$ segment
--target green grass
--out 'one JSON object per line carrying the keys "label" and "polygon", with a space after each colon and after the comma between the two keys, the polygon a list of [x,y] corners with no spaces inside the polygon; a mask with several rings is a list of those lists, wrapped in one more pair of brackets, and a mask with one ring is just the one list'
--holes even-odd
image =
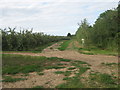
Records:
{"label": "green grass", "polygon": [[111,78],[113,77],[107,74],[100,74],[99,78],[101,79],[97,80],[102,83],[109,84],[115,84],[115,83],[114,79]]}
{"label": "green grass", "polygon": [[39,75],[44,75],[44,73],[40,72],[36,73]]}
{"label": "green grass", "polygon": [[70,44],[71,40],[66,40],[68,41],[64,41],[60,46],[58,49],[61,51],[62,51],[66,50],[69,45],[69,42]]}
{"label": "green grass", "polygon": [[89,82],[90,85],[88,86],[93,87],[97,87],[110,88],[117,88],[118,86],[117,81],[118,83],[118,80],[112,76],[108,74],[95,73],[91,73],[89,78],[90,80],[90,84]]}
{"label": "green grass", "polygon": [[29,74],[27,73],[24,74],[20,76],[29,76]]}
{"label": "green grass", "polygon": [[66,67],[60,66],[49,66],[45,68],[48,69],[61,69]]}
{"label": "green grass", "polygon": [[60,61],[69,62],[72,60],[66,59],[60,59]]}
{"label": "green grass", "polygon": [[67,79],[67,77],[62,80],[67,80],[67,83],[59,84],[61,85],[56,86],[56,88],[84,88],[85,87],[83,83],[80,81],[80,77],[76,76],[76,77],[69,78],[69,76]]}
{"label": "green grass", "polygon": [[63,78],[63,80],[71,80],[73,78],[71,77],[67,77]]}
{"label": "green grass", "polygon": [[45,69],[54,69],[52,68],[57,69],[66,68],[62,66],[58,66],[59,63],[61,63],[61,58],[54,57],[50,58],[38,56],[31,56],[17,55],[3,54],[2,59],[2,65],[3,69],[2,72],[3,76],[5,74],[10,74],[25,73],[33,72],[37,71],[35,72],[40,72],[44,70]]}
{"label": "green grass", "polygon": [[83,65],[77,62],[73,62],[73,64],[71,65],[73,65],[77,68],[79,68],[78,74],[77,72],[74,77],[69,77],[68,78],[69,74],[70,76],[72,71],[67,71],[63,73],[66,77],[62,79],[67,81],[66,82],[66,83],[61,84],[55,87],[58,88],[84,88],[85,86],[81,81],[81,75],[88,70],[88,67],[84,66],[81,66]]}
{"label": "green grass", "polygon": [[72,71],[65,71],[64,74],[66,76],[70,76]]}
{"label": "green grass", "polygon": [[74,61],[80,64],[88,64],[88,63],[81,61]]}
{"label": "green grass", "polygon": [[70,76],[72,71],[56,71],[55,74],[62,74],[66,76]]}
{"label": "green grass", "polygon": [[13,78],[9,76],[4,76],[2,82],[15,82],[23,80],[28,80],[25,78]]}
{"label": "green grass", "polygon": [[86,52],[79,52],[82,54],[91,55],[96,55],[94,53]]}
{"label": "green grass", "polygon": [[34,86],[36,87],[32,87],[35,88],[45,88],[42,86]]}
{"label": "green grass", "polygon": [[66,76],[70,76],[72,71],[56,71],[55,74],[62,74]]}
{"label": "green grass", "polygon": [[78,51],[83,54],[92,55],[101,54],[106,55],[110,55],[117,56],[119,54],[117,52],[108,50],[104,50],[96,48],[88,48],[90,49],[86,48],[79,48]]}
{"label": "green grass", "polygon": [[72,67],[68,68],[68,70],[73,70],[77,68],[75,67]]}
{"label": "green grass", "polygon": [[100,63],[103,65],[112,66],[119,65],[117,63]]}
{"label": "green grass", "polygon": [[68,65],[64,63],[63,63],[59,63],[56,65]]}
{"label": "green grass", "polygon": [[64,74],[64,71],[56,71],[55,74]]}
{"label": "green grass", "polygon": [[75,67],[67,68],[71,70],[72,70],[76,68],[78,68],[79,69],[77,74],[76,72],[74,77],[69,77],[72,73],[73,72],[75,71],[63,71],[65,72],[59,71],[55,73],[58,74],[62,74],[66,76],[66,77],[62,79],[67,81],[66,82],[66,83],[61,84],[55,87],[58,88],[84,88],[85,86],[81,81],[81,75],[86,72],[89,68],[89,66],[84,66],[82,65],[83,63],[87,65],[89,65],[84,62],[80,61],[73,61],[72,60],[71,65]]}

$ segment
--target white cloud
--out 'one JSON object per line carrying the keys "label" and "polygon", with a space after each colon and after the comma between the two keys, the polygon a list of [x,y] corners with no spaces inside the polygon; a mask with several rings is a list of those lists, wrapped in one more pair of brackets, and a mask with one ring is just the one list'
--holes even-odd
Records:
{"label": "white cloud", "polygon": [[32,0],[26,0],[22,1],[14,0],[1,0],[0,3],[0,18],[3,18],[1,19],[0,20],[2,23],[0,23],[1,28],[2,27],[6,27],[10,26],[13,27],[17,26],[18,27],[31,28],[33,27],[35,32],[37,31],[41,31],[49,34],[60,35],[65,35],[69,32],[74,34],[77,29],[77,23],[81,21],[82,19],[87,18],[90,23],[93,23],[98,16],[98,15],[104,11],[112,8],[117,7],[117,0],[116,1],[110,0],[105,2],[102,0],[93,0],[92,2],[89,0],[84,0],[86,2],[82,2],[84,1],[82,0],[74,0],[74,2],[71,0]]}

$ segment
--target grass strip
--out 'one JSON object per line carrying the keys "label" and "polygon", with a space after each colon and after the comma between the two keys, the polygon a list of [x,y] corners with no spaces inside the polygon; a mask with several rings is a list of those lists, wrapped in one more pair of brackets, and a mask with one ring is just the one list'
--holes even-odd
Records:
{"label": "grass strip", "polygon": [[61,51],[62,51],[66,50],[69,45],[69,42],[70,44],[71,40],[66,40],[68,41],[64,41],[60,46],[58,49]]}

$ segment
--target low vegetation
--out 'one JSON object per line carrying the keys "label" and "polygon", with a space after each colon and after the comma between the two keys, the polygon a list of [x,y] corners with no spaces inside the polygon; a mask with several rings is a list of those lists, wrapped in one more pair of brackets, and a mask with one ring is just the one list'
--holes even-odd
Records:
{"label": "low vegetation", "polygon": [[63,66],[50,66],[46,67],[46,69],[61,69],[66,67]]}
{"label": "low vegetation", "polygon": [[118,88],[118,78],[112,76],[108,74],[95,73],[91,73],[89,77],[89,83],[88,87],[92,87],[97,88],[97,87],[108,88]]}
{"label": "low vegetation", "polygon": [[113,69],[114,67],[114,69],[118,69],[119,66],[118,63],[100,63],[104,66],[106,66]]}
{"label": "low vegetation", "polygon": [[40,72],[36,73],[39,75],[44,75],[44,73]]}
{"label": "low vegetation", "polygon": [[[69,32],[67,36],[55,36],[47,35],[43,33],[33,33],[32,30],[20,30],[20,32],[17,32],[15,27],[13,29],[9,27],[4,29],[0,29],[1,30],[2,38],[2,51],[5,52],[31,52],[35,53],[40,52],[45,48],[51,45],[56,42],[58,42],[62,40],[63,42],[58,49],[61,51],[68,49],[72,50],[76,50],[82,54],[93,55],[101,54],[106,55],[112,55],[116,56],[118,55],[117,50],[118,52],[118,45],[120,41],[120,37],[119,39],[120,33],[120,32],[117,31],[120,29],[120,25],[118,25],[118,21],[120,21],[118,14],[120,10],[120,5],[117,6],[119,7],[109,10],[108,10],[100,14],[98,18],[92,26],[88,23],[86,19],[85,19],[79,23],[78,22],[79,27],[75,34],[76,35],[71,35]],[[104,63],[108,61],[104,59],[105,62],[101,63],[96,62],[94,66],[93,67],[85,62],[59,58],[55,57],[33,56],[16,55],[6,54],[1,54],[2,56],[2,72],[3,78],[0,82],[7,83],[13,83],[13,84],[18,81],[20,81],[27,80],[30,74],[28,73],[33,72],[37,73],[37,77],[39,75],[43,75],[44,77],[44,70],[49,69],[55,70],[54,74],[61,74],[65,77],[62,79],[66,82],[56,86],[56,88],[109,88],[116,88],[120,87],[117,75],[114,71],[120,64],[114,63]],[[111,74],[102,73],[94,71],[91,70],[95,70],[100,69],[102,70],[102,66],[108,69],[109,70],[110,69]],[[11,76],[17,76],[17,73],[21,77],[27,77],[25,78],[14,78]],[[36,86],[32,88],[45,88],[42,86]],[[48,85],[50,81],[43,83]],[[85,73],[88,69],[92,69],[88,71],[90,72]],[[50,47],[51,50],[55,48],[51,47]],[[84,60],[88,60],[90,59],[86,59]],[[90,60],[93,61],[95,60]]]}
{"label": "low vegetation", "polygon": [[104,50],[97,48],[79,48],[78,51],[83,54],[92,55],[102,54],[105,55],[110,55],[117,56],[119,54],[115,51],[108,50]]}
{"label": "low vegetation", "polygon": [[4,76],[2,82],[15,82],[23,80],[28,80],[25,78],[13,78],[10,76]]}
{"label": "low vegetation", "polygon": [[[112,76],[108,74],[94,73],[90,73],[89,77],[87,78],[89,79],[88,82],[82,82],[83,77],[82,74],[86,72],[86,71],[91,68],[89,67],[90,65],[85,62],[81,61],[77,61],[73,60],[65,59],[54,57],[49,58],[45,57],[37,56],[31,56],[13,55],[3,54],[3,78],[2,82],[16,82],[21,80],[25,80],[28,78],[14,78],[10,76],[6,76],[9,75],[11,75],[19,73],[23,73],[23,75],[28,76],[29,72],[37,72],[38,75],[44,75],[44,73],[42,71],[46,69],[54,69],[59,70],[53,73],[58,74],[62,74],[66,77],[62,79],[66,81],[66,82],[55,87],[58,88],[91,88],[104,87],[113,88],[117,88],[118,82],[117,83],[117,78]],[[102,64],[110,66],[113,65],[117,65],[113,63],[104,63]],[[68,66],[63,66],[65,65],[60,63],[62,62],[69,62]],[[32,88],[44,88],[41,86],[36,86]],[[66,68],[66,71],[58,71],[64,68]],[[70,76],[73,75],[72,77]],[[85,77],[84,79],[86,79]]]}
{"label": "low vegetation", "polygon": [[69,70],[77,69],[74,67],[70,67],[70,68],[67,69]]}
{"label": "low vegetation", "polygon": [[[66,80],[67,82],[60,85],[56,86],[56,88],[83,88],[84,86],[84,85],[81,81],[81,76],[80,78],[81,73],[82,73],[84,72],[80,72],[75,75],[77,76],[71,77],[67,77],[62,80]],[[86,68],[86,70],[87,70],[87,69]]]}
{"label": "low vegetation", "polygon": [[3,54],[2,60],[3,58],[3,62],[2,66],[3,64],[3,69],[2,74],[12,74],[23,73],[27,73],[37,71],[35,72],[40,72],[45,69],[54,69],[52,68],[56,69],[65,68],[64,66],[57,66],[59,65],[56,65],[60,63],[62,59],[61,58],[51,57],[51,58],[36,56],[31,56],[15,55]]}
{"label": "low vegetation", "polygon": [[[105,50],[109,50],[107,49],[114,51],[116,51],[117,53],[118,47],[119,42],[118,44],[119,40],[120,41],[119,37],[120,33],[118,32],[118,28],[120,28],[120,26],[118,24],[118,10],[120,10],[120,6],[119,4],[118,8],[113,9],[105,11],[106,12],[101,13],[95,22],[95,24],[93,26],[89,25],[89,24],[85,18],[80,24],[79,22],[79,27],[75,35],[76,36],[76,40],[78,40],[78,41],[81,45],[83,47],[87,48],[91,48],[91,46],[94,46],[100,49]],[[100,51],[102,52],[100,53],[106,53],[104,52]],[[84,39],[84,41],[81,40]]]}
{"label": "low vegetation", "polygon": [[53,36],[47,35],[43,33],[33,33],[31,28],[31,30],[26,30],[24,29],[19,31],[21,32],[16,32],[16,28],[12,28],[8,27],[10,28],[0,29],[2,34],[2,50],[5,51],[40,51],[44,48],[50,45],[54,42],[57,42],[61,40],[67,40],[71,39],[69,37],[61,36]]}
{"label": "low vegetation", "polygon": [[[45,88],[42,86],[35,86],[34,88],[33,86],[33,90],[35,87],[35,89],[40,88]],[[32,90],[31,88],[30,90]]]}
{"label": "low vegetation", "polygon": [[57,71],[54,73],[59,74],[63,74],[65,72],[63,71]]}
{"label": "low vegetation", "polygon": [[66,50],[69,45],[69,43],[72,41],[70,40],[66,40],[68,41],[64,41],[60,46],[58,49],[62,51]]}
{"label": "low vegetation", "polygon": [[60,61],[66,62],[70,62],[72,60],[66,59],[60,59]]}
{"label": "low vegetation", "polygon": [[[70,76],[71,75],[73,71],[69,71],[72,70],[74,70],[76,68],[79,68],[79,73],[75,73],[76,75],[76,77],[71,79],[70,81],[66,81],[70,84],[72,84],[74,80],[75,81],[77,80],[75,79],[79,80],[79,78],[76,78],[80,75],[85,72],[88,68],[86,66],[82,66],[83,61],[82,63],[80,62],[70,60],[66,59],[65,59],[54,57],[49,58],[45,57],[35,56],[31,56],[15,55],[3,54],[3,73],[2,73],[4,77],[4,78],[3,82],[14,82],[22,80],[27,80],[24,78],[13,78],[9,76],[5,76],[7,75],[11,75],[19,73],[28,74],[30,72],[37,72],[38,75],[44,75],[44,73],[42,71],[45,69],[58,69],[67,68],[65,67],[60,65],[59,67],[58,64],[62,62],[67,62],[71,63],[71,66],[72,64],[75,68],[72,67],[68,68],[68,70],[66,71],[58,71],[54,73],[59,74],[63,74],[66,78]],[[76,85],[75,83],[74,81],[74,85]],[[64,86],[67,87],[69,86]],[[85,62],[84,64],[86,64]]]}
{"label": "low vegetation", "polygon": [[[81,81],[81,75],[89,69],[88,67],[89,67],[87,63],[85,64],[88,66],[84,66],[80,63],[78,62],[74,62],[70,64],[72,65],[76,68],[67,68],[70,69],[75,70],[73,69],[78,68],[78,72],[75,73],[75,71],[71,71],[60,72],[60,74],[64,74],[66,77],[62,79],[67,81],[66,82],[66,83],[61,84],[55,87],[58,88],[81,88],[85,87],[83,83]],[[72,72],[74,72],[75,76],[71,77],[68,76],[70,76]],[[59,73],[58,72],[58,74],[59,74]]]}

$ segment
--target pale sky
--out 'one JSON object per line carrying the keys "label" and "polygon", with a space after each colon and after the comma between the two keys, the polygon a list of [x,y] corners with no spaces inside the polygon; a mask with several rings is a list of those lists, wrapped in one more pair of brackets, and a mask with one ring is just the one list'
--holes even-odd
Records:
{"label": "pale sky", "polygon": [[119,0],[0,0],[0,28],[11,27],[17,27],[17,29],[18,31],[20,27],[23,28],[28,29],[32,28],[34,29],[33,32],[43,32],[47,34],[54,35],[67,35],[68,32],[72,34],[74,34],[76,31],[78,27],[77,23],[86,18],[91,25],[94,24],[95,20],[98,18],[99,14],[109,9],[112,9],[117,7],[118,3]]}

